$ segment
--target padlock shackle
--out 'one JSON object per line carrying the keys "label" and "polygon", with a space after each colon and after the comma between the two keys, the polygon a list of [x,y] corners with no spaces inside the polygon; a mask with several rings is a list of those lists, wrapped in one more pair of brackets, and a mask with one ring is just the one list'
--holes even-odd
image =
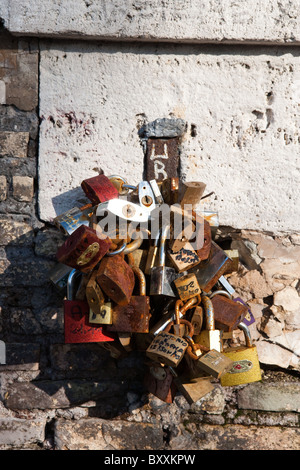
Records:
{"label": "padlock shackle", "polygon": [[219,294],[222,295],[226,296],[230,299],[232,299],[232,295],[228,292],[224,290],[218,290],[214,291],[211,295],[209,295],[210,300],[211,299],[215,296]]}
{"label": "padlock shackle", "polygon": [[251,348],[252,347],[252,343],[250,331],[248,327],[245,323],[241,322],[240,324],[239,322],[238,328],[242,330],[244,333],[245,340],[247,348]]}
{"label": "padlock shackle", "polygon": [[112,257],[121,253],[125,250],[127,245],[126,244],[125,242],[124,242],[121,247],[116,250],[115,250],[111,252],[107,252],[106,255],[107,256]]}
{"label": "padlock shackle", "polygon": [[170,225],[165,225],[167,226],[164,226],[161,232],[160,243],[159,254],[158,265],[159,267],[163,267],[165,266],[165,262],[166,252],[165,247],[168,234],[169,236],[170,229]]}
{"label": "padlock shackle", "polygon": [[70,273],[68,277],[67,284],[67,300],[74,300],[75,295],[74,294],[74,284],[76,277],[80,274],[81,274],[78,270],[74,269],[70,272]]}
{"label": "padlock shackle", "polygon": [[138,278],[140,291],[140,296],[146,296],[146,281],[145,276],[142,270],[136,266],[131,266],[132,269],[136,277]]}
{"label": "padlock shackle", "polygon": [[208,296],[206,295],[201,295],[202,302],[204,307],[206,322],[206,330],[210,331],[214,331],[215,329],[214,310],[212,302]]}

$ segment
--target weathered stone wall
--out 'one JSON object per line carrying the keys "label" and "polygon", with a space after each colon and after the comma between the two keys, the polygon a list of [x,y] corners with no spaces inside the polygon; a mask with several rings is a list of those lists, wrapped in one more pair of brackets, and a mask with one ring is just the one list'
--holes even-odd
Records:
{"label": "weathered stone wall", "polygon": [[[143,386],[145,367],[142,357],[135,352],[120,360],[114,360],[99,344],[65,345],[63,333],[63,299],[48,280],[49,269],[56,264],[55,253],[63,238],[49,221],[40,220],[38,200],[48,188],[39,189],[38,176],[41,154],[39,150],[39,118],[44,127],[43,115],[39,111],[39,100],[49,100],[49,96],[39,97],[39,63],[42,54],[42,75],[50,74],[51,68],[45,67],[45,56],[54,58],[58,43],[43,42],[36,38],[13,37],[3,29],[0,34],[0,308],[0,339],[5,341],[7,349],[7,365],[0,365],[0,449],[145,449],[162,450],[243,449],[300,450],[299,416],[300,326],[299,280],[300,274],[299,254],[300,240],[298,232],[288,227],[285,234],[239,227],[219,227],[215,239],[224,248],[238,248],[240,255],[240,270],[227,278],[244,300],[248,302],[257,321],[250,327],[252,337],[257,347],[262,370],[263,382],[228,388],[219,386],[191,407],[179,393],[172,404],[166,404],[146,391]],[[59,54],[70,45],[59,45]],[[208,135],[212,138],[215,131],[207,129]],[[236,331],[236,341],[243,338]],[[78,179],[87,176],[79,172]],[[72,192],[68,199],[73,204]],[[224,225],[221,213],[219,222]]]}

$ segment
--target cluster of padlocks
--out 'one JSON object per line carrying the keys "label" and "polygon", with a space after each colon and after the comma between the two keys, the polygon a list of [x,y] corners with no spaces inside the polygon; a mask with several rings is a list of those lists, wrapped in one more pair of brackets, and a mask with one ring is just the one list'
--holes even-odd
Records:
{"label": "cluster of padlocks", "polygon": [[[261,373],[256,349],[252,344],[248,326],[255,321],[248,306],[237,296],[225,275],[238,269],[238,253],[224,250],[212,239],[217,213],[196,209],[208,195],[203,195],[206,185],[201,182],[182,182],[177,178],[167,178],[162,181],[142,181],[137,185],[131,185],[122,177],[100,175],[82,181],[81,187],[90,203],[82,207],[74,207],[54,219],[55,224],[67,237],[56,253],[58,262],[49,277],[58,288],[65,289],[67,298],[64,302],[64,324],[65,344],[95,342],[108,350],[113,358],[119,359],[134,349],[144,354],[147,370],[144,383],[147,390],[166,402],[172,402],[176,392],[180,391],[189,403],[193,403],[210,391],[219,383],[223,386],[242,384],[261,380]],[[232,332],[237,329],[243,330],[245,342],[241,346],[232,345]]]}

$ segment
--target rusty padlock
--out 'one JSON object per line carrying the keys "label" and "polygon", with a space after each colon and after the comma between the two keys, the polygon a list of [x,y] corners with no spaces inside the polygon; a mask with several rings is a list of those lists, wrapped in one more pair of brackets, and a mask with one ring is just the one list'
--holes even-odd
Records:
{"label": "rusty padlock", "polygon": [[116,255],[112,257],[106,257],[101,260],[97,273],[96,279],[101,288],[109,298],[119,305],[127,305],[130,301],[135,283],[135,276],[133,271],[129,264],[123,259],[121,255]]}
{"label": "rusty padlock", "polygon": [[57,251],[56,256],[59,262],[72,267],[83,272],[90,272],[108,251],[111,245],[111,240],[107,237],[100,238],[93,229],[84,225],[81,225],[69,236],[61,247]]}
{"label": "rusty padlock", "polygon": [[150,370],[145,374],[144,381],[144,385],[147,391],[166,403],[172,403],[176,394],[177,390],[172,373],[171,372],[168,367],[166,367],[158,363],[154,363],[149,366]]}
{"label": "rusty padlock", "polygon": [[132,265],[131,267],[138,281],[139,287],[139,295],[132,295],[128,304],[124,306],[118,305],[113,308],[112,317],[112,324],[108,328],[109,331],[113,331],[133,333],[149,333],[150,307],[150,301],[149,296],[146,296],[146,283],[145,276],[142,271],[142,270]]}
{"label": "rusty padlock", "polygon": [[237,328],[239,324],[243,321],[248,312],[248,308],[244,305],[240,303],[235,301],[228,297],[226,291],[214,291],[210,296],[211,301],[214,309],[214,316],[216,328],[223,331],[228,332],[232,331]]}
{"label": "rusty padlock", "polygon": [[81,186],[83,190],[88,198],[92,203],[92,204],[97,205],[106,201],[119,197],[118,191],[109,179],[108,177],[101,173],[100,175],[86,179],[82,181]]}

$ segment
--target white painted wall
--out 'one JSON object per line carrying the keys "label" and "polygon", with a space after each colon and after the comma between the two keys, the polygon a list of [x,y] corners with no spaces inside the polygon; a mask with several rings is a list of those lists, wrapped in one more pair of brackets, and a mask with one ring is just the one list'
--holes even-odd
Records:
{"label": "white painted wall", "polygon": [[[210,200],[209,207],[219,211],[220,223],[238,228],[270,230],[274,232],[299,230],[300,222],[299,197],[300,100],[299,91],[300,55],[296,49],[278,48],[209,46],[108,44],[81,42],[46,42],[42,43],[41,56],[40,112],[42,119],[40,136],[39,199],[41,218],[48,220],[71,207],[76,196],[84,194],[78,187],[83,179],[96,175],[101,168],[106,175],[118,173],[125,176],[132,183],[138,183],[142,179],[144,157],[137,130],[145,118],[146,122],[165,117],[181,117],[188,123],[188,130],[182,146],[182,175],[187,180],[198,180],[206,182],[208,191],[215,191],[216,200]],[[192,124],[196,126],[197,135],[192,138],[190,131]],[[66,116],[73,112],[77,120],[70,122]]]}
{"label": "white painted wall", "polygon": [[10,31],[16,34],[40,35],[78,38],[109,39],[126,39],[182,41],[202,42],[239,41],[245,42],[300,43],[300,3],[296,0],[242,0],[236,1],[224,0],[147,0],[41,0],[34,2],[27,0],[10,0],[6,18],[6,24]]}

